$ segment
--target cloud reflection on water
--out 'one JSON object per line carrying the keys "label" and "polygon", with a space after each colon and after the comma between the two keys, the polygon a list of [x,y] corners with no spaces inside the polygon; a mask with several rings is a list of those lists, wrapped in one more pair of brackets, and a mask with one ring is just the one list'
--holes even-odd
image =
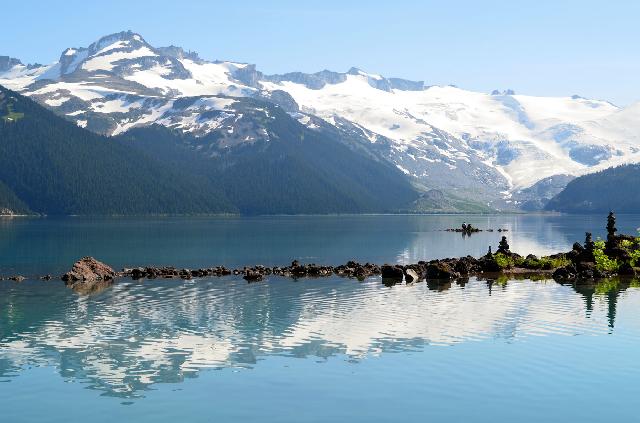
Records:
{"label": "cloud reflection on water", "polygon": [[[513,281],[503,285],[473,279],[463,286],[453,283],[449,289],[438,291],[424,283],[386,287],[374,278],[363,283],[344,279],[290,281],[276,278],[265,283],[248,285],[242,281],[213,279],[187,282],[157,281],[120,283],[97,295],[80,296],[53,284],[41,289],[60,290],[55,306],[42,306],[48,301],[46,292],[34,294],[38,287],[14,284],[2,301],[0,349],[0,375],[5,379],[16,377],[30,366],[55,366],[62,377],[85,381],[93,388],[115,396],[136,397],[155,383],[179,382],[207,368],[247,367],[259,365],[258,360],[273,355],[296,357],[329,357],[343,353],[357,361],[381,354],[407,351],[493,339],[512,343],[531,336],[562,335],[600,335],[610,332],[612,296],[577,293],[572,287],[551,282]],[[614,297],[617,303],[639,305],[640,296],[634,288]]]}

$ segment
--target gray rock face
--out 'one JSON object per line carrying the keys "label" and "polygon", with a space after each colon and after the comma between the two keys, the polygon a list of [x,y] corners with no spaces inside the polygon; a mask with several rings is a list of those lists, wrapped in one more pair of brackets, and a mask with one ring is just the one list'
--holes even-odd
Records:
{"label": "gray rock face", "polygon": [[[385,78],[379,77],[367,76],[367,80],[368,84],[374,88],[387,92],[391,91],[391,85],[389,81]],[[357,68],[353,67],[346,74],[353,75],[367,75],[366,73]]]}
{"label": "gray rock face", "polygon": [[84,58],[88,57],[88,49],[84,48],[78,49],[66,49],[61,55],[59,60],[60,70],[60,75],[66,75],[74,72],[80,64]]}
{"label": "gray rock face", "polygon": [[[295,72],[278,75],[261,75],[262,79],[271,82],[277,83],[287,81],[301,84],[310,89],[318,90],[323,88],[328,84],[338,84],[343,82],[347,79],[347,75],[360,75],[362,76],[369,75],[357,68],[353,67],[345,73],[342,73],[325,70],[311,74],[299,72]],[[424,89],[424,81],[414,81],[398,78],[386,78],[375,76],[368,76],[367,81],[370,86],[387,92],[396,89],[406,91],[420,91]],[[247,79],[243,79],[235,73],[233,76],[247,83]]]}
{"label": "gray rock face", "polygon": [[508,96],[515,95],[515,91],[513,89],[499,90],[496,89],[491,92],[491,95],[496,96]]}
{"label": "gray rock face", "polygon": [[144,46],[151,47],[140,35],[129,30],[116,33],[100,38],[99,40],[91,44],[88,48],[89,54],[92,55],[97,53],[106,47],[118,42],[127,41],[129,48],[134,49]]}
{"label": "gray rock face", "polygon": [[18,65],[22,64],[20,60],[7,56],[0,56],[0,72],[8,71],[10,69],[17,65]]}
{"label": "gray rock face", "polygon": [[595,145],[583,145],[575,143],[570,148],[569,154],[572,159],[577,162],[589,166],[594,166],[605,160],[611,159],[612,155],[611,148],[605,146]]}
{"label": "gray rock face", "polygon": [[398,78],[389,78],[388,80],[392,89],[395,89],[405,91],[420,91],[424,90],[425,86],[424,81],[414,81]]}
{"label": "gray rock face", "polygon": [[278,105],[283,108],[286,112],[291,113],[296,113],[300,111],[299,106],[294,99],[288,92],[281,90],[274,90],[270,92],[260,92],[259,97],[266,100],[270,102]]}
{"label": "gray rock face", "polygon": [[155,48],[159,54],[177,59],[188,59],[193,61],[197,63],[205,63],[199,56],[197,52],[191,51],[185,51],[183,48],[171,45],[173,46]]}
{"label": "gray rock face", "polygon": [[251,87],[258,87],[258,82],[262,79],[263,75],[262,73],[256,70],[256,65],[251,64],[236,70],[233,74],[233,77],[237,80]]}
{"label": "gray rock face", "polygon": [[346,80],[346,74],[339,73],[326,70],[311,74],[307,74],[300,72],[294,72],[281,75],[268,75],[264,76],[264,79],[271,82],[279,82],[288,81],[304,85],[308,88],[317,90],[322,88],[328,84],[337,84]]}

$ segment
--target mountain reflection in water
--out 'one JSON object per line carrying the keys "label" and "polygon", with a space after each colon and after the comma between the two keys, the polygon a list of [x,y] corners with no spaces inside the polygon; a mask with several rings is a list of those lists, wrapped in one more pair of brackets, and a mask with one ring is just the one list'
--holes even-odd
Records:
{"label": "mountain reflection in water", "polygon": [[640,291],[626,283],[611,281],[588,287],[575,287],[548,281],[484,281],[473,278],[466,283],[398,285],[386,288],[376,277],[362,283],[336,278],[293,281],[277,278],[256,284],[247,284],[236,277],[187,281],[161,280],[118,283],[102,292],[86,296],[77,295],[57,282],[47,283],[28,281],[22,284],[0,282],[0,380],[13,380],[31,366],[54,366],[63,378],[81,381],[107,395],[131,398],[142,396],[153,384],[182,381],[208,368],[251,367],[260,365],[259,360],[273,355],[326,358],[343,353],[355,362],[382,354],[411,351],[489,339],[505,342],[516,342],[526,337],[552,335],[605,335],[614,330],[617,306],[627,303],[636,307],[640,301]]}

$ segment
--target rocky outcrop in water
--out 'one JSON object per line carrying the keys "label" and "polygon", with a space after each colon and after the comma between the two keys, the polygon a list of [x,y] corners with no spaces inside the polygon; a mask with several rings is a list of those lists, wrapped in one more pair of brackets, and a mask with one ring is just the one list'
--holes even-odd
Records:
{"label": "rocky outcrop in water", "polygon": [[110,267],[92,257],[84,257],[75,263],[70,271],[64,274],[61,278],[67,286],[77,291],[85,293],[92,292],[97,289],[101,289],[111,284],[116,276],[116,272]]}
{"label": "rocky outcrop in water", "polygon": [[555,270],[552,277],[559,281],[573,281],[579,283],[585,281],[616,276],[633,277],[640,273],[640,238],[633,236],[621,234],[617,234],[615,213],[610,212],[607,218],[607,242],[600,240],[593,242],[591,233],[586,232],[584,245],[575,243],[571,252],[567,253],[566,257],[570,260],[570,263]]}
{"label": "rocky outcrop in water", "polygon": [[92,257],[84,257],[75,263],[70,271],[66,273],[62,276],[62,280],[66,282],[72,283],[80,281],[86,282],[90,282],[106,280],[113,280],[117,273],[110,267]]}
{"label": "rocky outcrop in water", "polygon": [[[447,232],[451,232],[462,233],[464,237],[464,235],[470,235],[474,233],[483,232],[492,232],[496,231],[492,228],[485,229],[481,229],[477,228],[470,224],[463,223],[460,228],[449,228],[444,230]],[[508,232],[508,229],[498,228],[497,232]]]}

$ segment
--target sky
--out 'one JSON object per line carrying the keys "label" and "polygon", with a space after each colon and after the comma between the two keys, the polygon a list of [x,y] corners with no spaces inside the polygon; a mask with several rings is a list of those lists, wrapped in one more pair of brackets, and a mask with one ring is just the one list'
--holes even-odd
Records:
{"label": "sky", "polygon": [[21,0],[8,2],[3,6],[0,30],[0,54],[18,58],[26,63],[50,63],[56,61],[65,48],[87,46],[102,36],[124,30],[131,30],[140,34],[153,46],[177,45],[199,53],[202,58],[255,63],[259,70],[269,74],[296,71],[313,72],[325,69],[344,72],[354,65],[371,73],[424,81],[429,85],[453,84],[466,89],[485,92],[510,88],[521,94],[559,96],[579,95],[590,98],[604,99],[623,106],[640,100],[640,1],[593,0],[483,1],[392,1],[324,0],[319,2],[295,1],[114,0],[104,2],[82,1]]}

